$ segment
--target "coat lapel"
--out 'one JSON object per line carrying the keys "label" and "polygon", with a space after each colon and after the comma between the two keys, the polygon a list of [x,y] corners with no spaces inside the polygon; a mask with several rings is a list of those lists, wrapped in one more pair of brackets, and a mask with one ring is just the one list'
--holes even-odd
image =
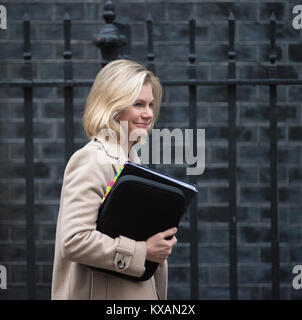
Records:
{"label": "coat lapel", "polygon": [[94,137],[102,146],[103,150],[106,152],[107,156],[111,159],[115,174],[117,173],[120,168],[125,162],[129,160],[135,163],[141,164],[139,163],[141,163],[136,150],[133,146],[130,150],[129,154],[129,158],[128,159],[127,151],[122,148],[119,144],[109,142],[105,139],[99,135],[95,137]]}

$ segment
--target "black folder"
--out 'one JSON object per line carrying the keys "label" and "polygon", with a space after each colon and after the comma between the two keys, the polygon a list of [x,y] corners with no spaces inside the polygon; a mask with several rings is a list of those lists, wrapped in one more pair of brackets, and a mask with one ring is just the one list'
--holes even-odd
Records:
{"label": "black folder", "polygon": [[[185,212],[197,191],[196,186],[163,174],[140,165],[128,161],[121,167],[114,180],[108,188],[99,211],[97,223],[97,230],[114,238],[122,235],[137,241],[146,241],[149,237],[173,227],[178,227],[180,220]],[[127,275],[107,269],[93,268],[96,270],[112,274],[129,280],[140,281],[145,281],[152,277],[159,263],[145,260],[145,273],[140,277],[136,277]]]}

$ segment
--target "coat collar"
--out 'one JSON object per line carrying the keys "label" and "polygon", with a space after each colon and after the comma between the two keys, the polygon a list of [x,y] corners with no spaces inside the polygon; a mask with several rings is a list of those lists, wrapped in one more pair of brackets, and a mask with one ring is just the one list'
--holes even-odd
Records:
{"label": "coat collar", "polygon": [[115,173],[117,173],[121,166],[128,160],[135,163],[140,164],[141,162],[134,147],[135,146],[131,147],[128,158],[128,150],[125,150],[120,144],[114,143],[108,141],[103,137],[99,134],[98,135],[93,137],[92,140],[101,144],[102,148],[106,153],[109,158],[111,159],[113,167],[115,171]]}

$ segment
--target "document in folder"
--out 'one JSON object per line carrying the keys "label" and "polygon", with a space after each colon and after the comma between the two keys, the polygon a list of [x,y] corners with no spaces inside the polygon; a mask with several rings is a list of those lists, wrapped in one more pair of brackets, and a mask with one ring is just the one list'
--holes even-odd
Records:
{"label": "document in folder", "polygon": [[[107,189],[100,208],[97,223],[97,230],[114,238],[121,235],[139,241],[145,241],[156,233],[161,232],[173,227],[177,227],[186,209],[197,190],[195,186],[151,170],[140,165],[134,164],[130,162],[126,162],[121,168],[109,185]],[[122,272],[102,269],[97,270],[113,274],[130,280],[141,281],[149,279],[154,273],[158,265],[157,263],[146,260],[145,265],[145,273],[140,277],[135,277],[123,274]]]}

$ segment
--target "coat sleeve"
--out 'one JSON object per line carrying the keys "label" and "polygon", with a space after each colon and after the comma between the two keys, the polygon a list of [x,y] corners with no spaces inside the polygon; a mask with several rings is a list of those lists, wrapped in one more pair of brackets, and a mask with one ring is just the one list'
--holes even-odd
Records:
{"label": "coat sleeve", "polygon": [[60,224],[58,228],[59,232],[61,251],[63,257],[79,263],[99,268],[103,268],[134,276],[140,276],[144,273],[145,269],[144,265],[147,252],[145,241],[135,241],[126,237],[121,236],[114,239],[96,230],[96,223],[100,204],[109,181],[113,178],[114,173],[113,168],[111,163],[105,160],[106,156],[103,150],[91,146],[79,150],[72,156],[68,163],[65,171],[61,195],[60,210],[58,222]]}
{"label": "coat sleeve", "polygon": [[160,300],[166,300],[167,298],[168,277],[168,264],[166,259],[163,263],[159,264],[157,269],[154,275],[156,289],[159,295]]}

